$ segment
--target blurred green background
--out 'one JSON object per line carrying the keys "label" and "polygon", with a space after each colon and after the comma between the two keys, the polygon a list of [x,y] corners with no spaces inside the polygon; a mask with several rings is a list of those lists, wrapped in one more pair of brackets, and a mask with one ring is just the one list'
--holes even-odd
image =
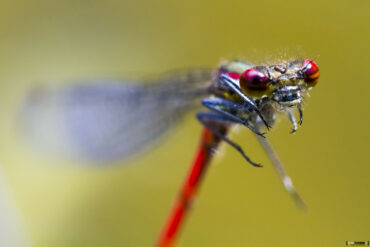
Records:
{"label": "blurred green background", "polygon": [[250,166],[230,147],[224,146],[210,168],[178,243],[181,246],[344,246],[346,240],[370,240],[370,224],[369,107],[370,27],[370,1],[192,1],[69,1],[3,0],[0,5],[0,153],[1,171],[9,187],[30,246],[152,246],[166,218],[194,154],[201,130],[193,115],[189,114],[183,124],[157,148],[126,164],[94,169],[65,161],[52,162],[34,154],[21,140],[14,128],[14,117],[21,98],[34,85],[43,81],[107,77],[138,77],[161,73],[171,69],[203,66],[216,67],[221,60],[239,58],[259,63],[283,58],[307,57],[316,60],[322,74],[319,83],[312,91],[304,110],[304,124],[294,136],[289,134],[290,124],[284,119],[268,136],[309,207],[307,214],[299,211],[284,190],[278,178],[252,133],[246,129],[240,129],[231,136],[242,145],[251,157],[266,166],[261,170]]}

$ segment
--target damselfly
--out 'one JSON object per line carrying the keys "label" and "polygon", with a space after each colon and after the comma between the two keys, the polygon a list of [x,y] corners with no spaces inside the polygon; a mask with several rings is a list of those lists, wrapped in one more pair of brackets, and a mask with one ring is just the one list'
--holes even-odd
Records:
{"label": "damselfly", "polygon": [[[56,151],[61,155],[72,156],[87,159],[95,163],[100,163],[110,160],[126,158],[136,153],[161,136],[188,111],[201,103],[208,111],[196,113],[197,119],[205,127],[203,133],[197,155],[167,224],[162,233],[158,243],[159,247],[171,245],[193,198],[201,178],[204,174],[213,152],[222,141],[232,146],[250,164],[256,167],[262,166],[250,158],[239,145],[232,141],[227,134],[232,125],[242,125],[254,132],[271,160],[285,187],[297,204],[304,208],[305,204],[294,188],[291,180],[261,130],[272,128],[278,115],[286,115],[292,123],[292,132],[296,131],[303,118],[301,107],[308,92],[317,83],[319,76],[319,68],[312,60],[305,60],[296,60],[274,65],[258,66],[242,61],[235,61],[224,63],[216,70],[190,70],[189,73],[162,78],[155,82],[146,84],[131,83],[126,80],[99,80],[86,83],[77,83],[64,87],[34,89],[24,102],[20,121],[30,140],[45,150]],[[299,114],[298,124],[295,117],[295,111]]]}

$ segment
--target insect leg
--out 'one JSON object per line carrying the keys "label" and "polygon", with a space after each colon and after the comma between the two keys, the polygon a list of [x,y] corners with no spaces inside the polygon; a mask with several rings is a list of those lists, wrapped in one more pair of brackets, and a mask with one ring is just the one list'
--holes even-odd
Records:
{"label": "insect leg", "polygon": [[303,210],[307,210],[307,207],[305,203],[299,194],[295,189],[293,185],[293,183],[291,179],[287,173],[283,165],[274,151],[271,145],[266,138],[262,138],[258,136],[258,139],[261,145],[264,149],[272,163],[282,182],[286,190],[290,195],[298,207]]}
{"label": "insect leg", "polygon": [[268,130],[270,127],[267,122],[262,115],[255,104],[252,99],[251,99],[242,92],[240,88],[231,78],[226,75],[222,74],[219,79],[222,82],[228,87],[240,96],[244,101],[246,103],[253,108],[253,109],[258,115],[261,119],[265,126],[266,126]]}
{"label": "insect leg", "polygon": [[238,123],[243,125],[247,127],[255,133],[260,136],[264,136],[264,133],[262,133],[257,130],[252,126],[250,124],[247,119],[241,118],[231,113],[232,110],[240,110],[245,112],[246,110],[250,112],[254,110],[252,109],[246,109],[246,106],[238,104],[234,102],[224,99],[215,97],[213,98],[207,98],[202,100],[202,104],[206,107],[221,114],[222,115],[234,121],[234,123]]}
{"label": "insect leg", "polygon": [[298,105],[297,107],[298,109],[300,118],[299,123],[301,125],[303,121],[303,114],[302,110],[301,105]]}
{"label": "insect leg", "polygon": [[297,123],[293,113],[292,112],[288,112],[289,119],[293,126],[293,127],[290,133],[291,133],[291,134],[296,132],[297,130]]}
{"label": "insect leg", "polygon": [[208,129],[216,136],[227,143],[239,152],[244,158],[247,162],[254,166],[258,167],[262,167],[261,165],[254,162],[246,155],[241,147],[237,144],[232,141],[223,134],[218,131],[214,128],[210,122],[225,123],[236,123],[236,122],[229,118],[218,113],[207,112],[197,113],[197,118],[203,126],[204,126]]}

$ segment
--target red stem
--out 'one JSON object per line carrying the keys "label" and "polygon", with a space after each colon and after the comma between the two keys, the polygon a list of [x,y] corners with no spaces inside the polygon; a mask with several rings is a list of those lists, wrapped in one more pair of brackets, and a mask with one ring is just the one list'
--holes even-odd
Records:
{"label": "red stem", "polygon": [[[157,243],[157,246],[162,247],[167,247],[172,246],[175,240],[180,228],[184,221],[185,216],[186,216],[192,201],[195,196],[201,180],[205,173],[212,156],[212,150],[218,147],[220,139],[214,136],[208,129],[204,129],[202,135],[201,142],[197,154],[190,170],[187,176],[177,199],[173,207],[169,217],[164,227]],[[217,126],[222,128],[219,130],[226,133],[226,128],[223,126]]]}

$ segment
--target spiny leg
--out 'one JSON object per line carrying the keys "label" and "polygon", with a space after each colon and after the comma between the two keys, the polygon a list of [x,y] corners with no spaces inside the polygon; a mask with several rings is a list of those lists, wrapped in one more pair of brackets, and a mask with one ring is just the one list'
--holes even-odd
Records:
{"label": "spiny leg", "polygon": [[231,112],[236,110],[243,111],[246,113],[250,113],[254,110],[245,105],[238,104],[232,101],[216,97],[212,97],[214,98],[207,98],[202,100],[202,104],[213,111],[215,111],[227,118],[231,120],[235,123],[238,123],[243,125],[247,127],[251,130],[256,134],[260,136],[264,137],[264,133],[262,133],[257,130],[252,126],[250,124],[247,119],[239,117],[231,113]]}
{"label": "spiny leg", "polygon": [[307,207],[305,203],[299,194],[295,189],[293,185],[293,183],[291,179],[287,173],[283,165],[274,151],[268,140],[259,136],[258,135],[258,139],[261,145],[264,149],[272,163],[282,182],[286,190],[290,195],[298,207],[303,210],[307,210]]}
{"label": "spiny leg", "polygon": [[[199,113],[197,114],[197,118],[203,126],[204,126],[208,129],[216,136],[227,143],[239,152],[244,158],[247,162],[254,166],[258,167],[262,167],[263,166],[254,162],[248,157],[240,146],[232,141],[224,135],[215,129],[210,122],[223,123],[235,123],[233,120],[226,117],[222,115],[217,113],[207,112],[208,113],[202,112],[204,113]],[[259,137],[262,138],[264,137]]]}
{"label": "spiny leg", "polygon": [[258,109],[256,105],[253,101],[252,99],[251,99],[242,92],[240,88],[233,80],[233,79],[224,74],[222,74],[219,78],[221,82],[222,82],[229,88],[239,95],[243,100],[246,103],[253,108],[253,109],[258,115],[261,119],[265,126],[266,126],[268,130],[270,127],[267,122],[264,118],[261,113]]}

